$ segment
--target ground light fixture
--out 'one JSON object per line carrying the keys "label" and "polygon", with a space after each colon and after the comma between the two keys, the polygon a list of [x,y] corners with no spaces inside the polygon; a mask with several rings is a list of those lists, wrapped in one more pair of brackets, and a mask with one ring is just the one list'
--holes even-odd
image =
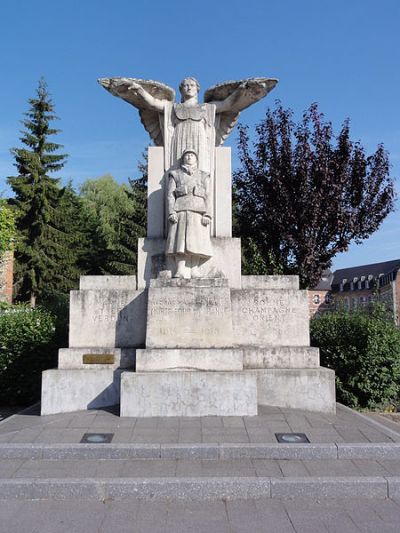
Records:
{"label": "ground light fixture", "polygon": [[105,443],[109,443],[112,441],[114,434],[112,433],[85,433],[80,441],[80,443],[100,444]]}
{"label": "ground light fixture", "polygon": [[306,435],[303,433],[275,433],[276,438],[279,443],[287,443],[291,444],[304,443],[308,443],[310,442]]}

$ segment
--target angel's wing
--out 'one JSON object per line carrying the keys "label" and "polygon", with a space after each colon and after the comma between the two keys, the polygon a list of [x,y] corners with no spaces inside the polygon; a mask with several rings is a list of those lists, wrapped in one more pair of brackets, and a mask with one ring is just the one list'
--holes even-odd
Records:
{"label": "angel's wing", "polygon": [[216,146],[221,145],[232,130],[238,119],[240,112],[267,95],[275,86],[279,80],[268,78],[252,78],[244,80],[222,82],[206,90],[204,97],[204,101],[208,103],[215,103],[225,101],[229,102],[229,109],[217,114],[216,127]]}
{"label": "angel's wing", "polygon": [[162,100],[170,102],[175,102],[175,91],[171,88],[163,83],[151,80],[144,80],[140,79],[119,77],[120,78],[101,78],[97,81],[112,94],[123,99],[138,109],[142,124],[150,135],[155,144],[159,146],[163,146],[163,135],[160,122],[159,112],[153,108],[135,91],[130,90],[133,83],[139,84],[150,96],[158,100]]}

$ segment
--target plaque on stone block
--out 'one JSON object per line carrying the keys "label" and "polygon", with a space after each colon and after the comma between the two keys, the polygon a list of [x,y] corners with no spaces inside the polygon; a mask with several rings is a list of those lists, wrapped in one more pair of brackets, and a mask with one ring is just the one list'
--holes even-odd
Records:
{"label": "plaque on stone block", "polygon": [[172,286],[177,282],[173,279],[170,286],[156,287],[150,287],[148,297],[148,306],[146,348],[218,348],[232,346],[232,317],[230,291],[229,286],[223,286],[222,280],[208,280],[202,285],[201,280],[190,280],[180,286]]}
{"label": "plaque on stone block", "polygon": [[114,354],[110,353],[85,353],[87,354],[83,354],[82,358],[83,364],[114,364]]}

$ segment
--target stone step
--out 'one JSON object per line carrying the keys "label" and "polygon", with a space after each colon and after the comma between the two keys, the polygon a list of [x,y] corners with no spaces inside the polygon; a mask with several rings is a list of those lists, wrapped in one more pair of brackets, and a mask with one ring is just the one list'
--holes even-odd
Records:
{"label": "stone step", "polygon": [[318,443],[296,444],[274,443],[270,444],[222,443],[190,443],[186,444],[174,443],[169,444],[159,443],[140,444],[130,443],[93,444],[85,443],[0,443],[0,460],[15,459],[33,459],[60,460],[64,459],[85,460],[164,459],[221,460],[238,460],[242,459],[267,460],[320,460],[386,460],[395,460],[400,461],[400,443],[383,443]]}
{"label": "stone step", "polygon": [[352,498],[375,499],[400,498],[400,478],[370,477],[313,477],[309,478],[295,477],[280,478],[270,477],[214,477],[172,478],[164,477],[142,478],[99,478],[83,477],[81,478],[36,478],[4,479],[0,480],[0,500],[101,500],[122,500],[127,498],[151,501],[192,501],[264,499],[278,499],[283,500],[297,498],[312,500],[323,500],[337,498]]}

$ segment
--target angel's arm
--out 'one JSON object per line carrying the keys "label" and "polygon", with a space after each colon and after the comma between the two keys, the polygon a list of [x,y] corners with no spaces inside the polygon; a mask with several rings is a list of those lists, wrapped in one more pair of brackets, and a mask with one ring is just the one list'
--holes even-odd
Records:
{"label": "angel's arm", "polygon": [[138,83],[132,81],[128,89],[130,93],[132,92],[143,100],[147,108],[151,109],[156,111],[163,112],[167,100],[164,100],[155,98]]}
{"label": "angel's arm", "polygon": [[224,99],[211,102],[216,106],[216,113],[222,113],[229,112],[238,113],[264,97],[275,84],[270,88],[265,81],[249,79],[241,82],[231,94]]}

